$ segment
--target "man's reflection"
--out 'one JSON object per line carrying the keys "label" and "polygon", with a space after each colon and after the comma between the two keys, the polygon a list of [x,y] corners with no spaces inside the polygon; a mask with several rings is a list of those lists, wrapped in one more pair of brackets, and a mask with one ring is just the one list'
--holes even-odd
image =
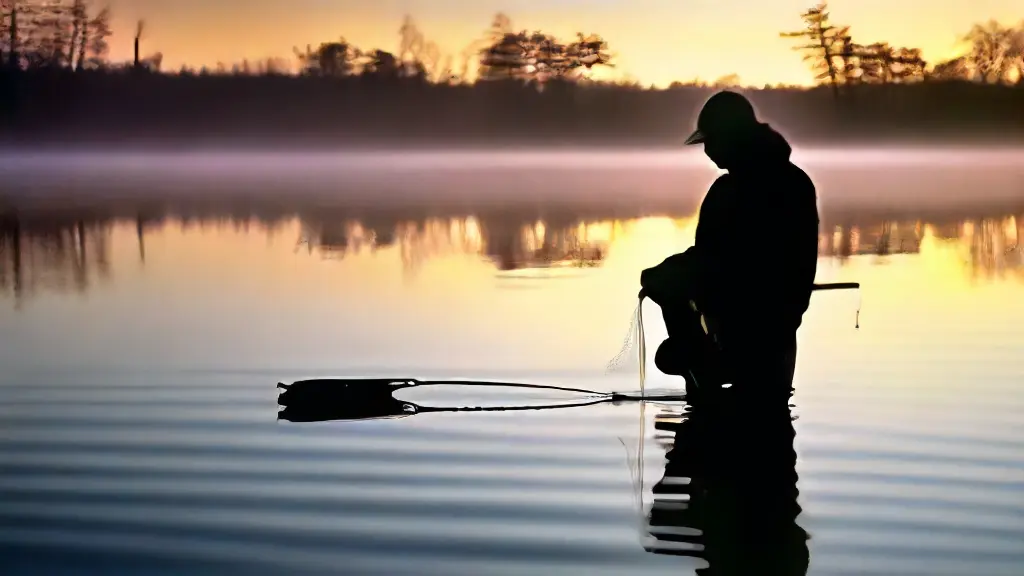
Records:
{"label": "man's reflection", "polygon": [[807,534],[797,523],[799,512],[794,429],[788,405],[775,403],[745,403],[736,399],[728,399],[729,405],[701,406],[689,410],[679,422],[657,422],[656,428],[676,433],[666,455],[667,461],[664,476],[653,488],[654,502],[648,516],[648,552],[683,555],[704,559],[709,566],[696,572],[706,576],[767,574],[785,576],[806,574],[809,561]]}

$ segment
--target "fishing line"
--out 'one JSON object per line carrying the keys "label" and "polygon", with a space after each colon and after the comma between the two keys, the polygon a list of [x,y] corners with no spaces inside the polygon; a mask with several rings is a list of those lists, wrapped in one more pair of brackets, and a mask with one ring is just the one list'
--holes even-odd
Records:
{"label": "fishing line", "polygon": [[[402,382],[409,383],[408,387],[415,386],[442,385],[483,387],[498,387],[555,391],[575,393],[593,396],[593,401],[613,402],[642,400],[648,398],[665,400],[677,397],[672,395],[646,396],[643,384],[643,371],[641,377],[641,389],[639,393],[633,392],[603,392],[580,388],[525,383],[465,380],[433,380],[423,381],[415,379],[401,379]],[[643,343],[641,342],[641,354],[643,354]],[[503,407],[492,407],[489,409],[500,409]],[[642,330],[642,323],[639,329]]]}
{"label": "fishing line", "polygon": [[[646,406],[649,401],[664,402],[685,402],[685,394],[665,394],[649,395],[645,388],[646,374],[646,347],[643,314],[645,295],[641,292],[622,349],[608,364],[605,372],[619,372],[632,367],[632,361],[637,361],[640,381],[640,392],[602,392],[576,387],[509,382],[459,380],[420,380],[413,378],[369,379],[317,379],[296,381],[290,384],[279,383],[278,403],[286,408],[278,413],[278,418],[294,422],[317,422],[333,420],[363,420],[409,416],[429,412],[466,412],[538,410],[587,406],[604,403],[622,403],[635,401],[639,403],[639,435],[635,463],[631,464],[627,448],[627,462],[635,487],[635,500],[641,525],[646,521],[644,510],[644,458],[646,426]],[[565,401],[558,404],[507,406],[424,407],[396,399],[391,394],[397,390],[430,385],[442,385],[543,390],[582,394],[585,398]],[[861,289],[857,282],[814,285],[813,290]],[[861,302],[859,298],[857,309],[857,325],[858,329]]]}
{"label": "fishing line", "polygon": [[606,365],[606,373],[615,373],[629,371],[633,368],[632,360],[636,359],[638,364],[637,368],[639,372],[641,395],[645,390],[646,368],[646,354],[645,333],[643,323],[643,303],[646,297],[642,294],[638,299],[637,305],[633,313],[630,325],[620,350]]}
{"label": "fishing line", "polygon": [[[669,402],[683,401],[681,396],[669,394],[649,395],[645,392],[602,392],[574,387],[508,382],[457,380],[439,380],[427,381],[410,378],[384,379],[355,378],[351,379],[316,379],[295,381],[290,384],[278,383],[277,387],[282,390],[278,396],[278,404],[285,408],[278,413],[278,419],[294,422],[316,422],[338,420],[364,420],[401,417],[430,412],[490,412],[581,407],[604,403],[644,402],[650,400]],[[565,392],[584,396],[561,400],[556,403],[488,406],[423,406],[395,398],[393,394],[400,390],[434,385],[477,387],[495,387]]]}

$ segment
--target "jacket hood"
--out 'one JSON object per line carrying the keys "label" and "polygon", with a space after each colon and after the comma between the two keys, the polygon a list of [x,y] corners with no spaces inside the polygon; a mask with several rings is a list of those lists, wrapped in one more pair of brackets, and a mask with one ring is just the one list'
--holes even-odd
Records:
{"label": "jacket hood", "polygon": [[766,123],[759,123],[749,135],[738,144],[733,170],[740,170],[773,166],[788,163],[792,153],[792,147],[782,135]]}

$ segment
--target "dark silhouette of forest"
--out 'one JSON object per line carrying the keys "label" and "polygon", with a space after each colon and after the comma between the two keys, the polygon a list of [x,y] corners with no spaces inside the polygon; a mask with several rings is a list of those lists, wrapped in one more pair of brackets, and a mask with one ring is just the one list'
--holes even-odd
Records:
{"label": "dark silhouette of forest", "polygon": [[[112,39],[109,10],[86,0],[1,0],[0,5],[0,97],[3,101],[0,134],[4,143],[212,144],[365,145],[475,144],[616,145],[677,146],[700,105],[713,90],[738,84],[734,74],[711,82],[676,83],[665,89],[646,88],[635,82],[601,82],[590,77],[593,68],[615,66],[614,48],[595,33],[560,39],[541,31],[517,31],[509,17],[499,13],[481,38],[456,55],[444,55],[407,16],[398,31],[397,51],[360,48],[342,38],[296,49],[291,60],[278,58],[198,69],[162,70],[162,53],[144,53],[145,27],[141,21],[131,39]],[[879,39],[858,39],[848,26],[832,23],[825,3],[802,14],[804,28],[781,35],[793,39],[819,84],[813,88],[777,86],[742,87],[769,121],[782,126],[795,141],[1018,141],[1024,139],[1024,24],[978,23],[962,35],[969,51],[952,61],[928,63],[918,48],[893,46]],[[133,42],[133,61],[118,64],[109,60],[110,42]]]}

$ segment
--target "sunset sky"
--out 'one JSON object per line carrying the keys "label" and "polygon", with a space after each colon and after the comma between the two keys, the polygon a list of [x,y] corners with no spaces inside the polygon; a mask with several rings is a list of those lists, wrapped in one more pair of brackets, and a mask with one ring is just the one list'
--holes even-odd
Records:
{"label": "sunset sky", "polygon": [[[735,72],[747,83],[807,83],[811,77],[806,66],[790,48],[794,42],[779,38],[778,32],[800,28],[799,14],[816,0],[234,0],[110,0],[115,15],[112,57],[122,60],[130,56],[134,23],[139,17],[148,21],[143,53],[163,52],[165,68],[176,69],[186,63],[197,66],[239,62],[244,58],[291,57],[293,47],[344,37],[358,46],[396,50],[401,16],[410,13],[428,38],[438,43],[444,52],[457,55],[470,41],[480,36],[498,10],[509,14],[516,28],[539,29],[563,37],[578,31],[600,33],[618,56],[618,71],[648,84],[660,85],[697,78],[710,80]],[[944,3],[931,0],[834,0],[831,7],[834,21],[851,25],[854,36],[865,43],[880,41],[922,48],[928,61],[944,60],[957,52],[957,37],[973,23],[993,18],[1010,24],[1024,19],[1024,0],[976,0]]]}

